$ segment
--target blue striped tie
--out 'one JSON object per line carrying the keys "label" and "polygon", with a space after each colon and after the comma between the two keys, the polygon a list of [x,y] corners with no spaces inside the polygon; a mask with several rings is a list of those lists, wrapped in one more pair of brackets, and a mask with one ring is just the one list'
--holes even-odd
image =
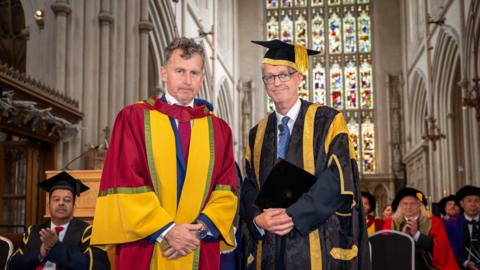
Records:
{"label": "blue striped tie", "polygon": [[285,159],[285,156],[289,141],[290,137],[290,131],[288,125],[288,121],[291,119],[287,116],[286,116],[281,119],[281,123],[278,127],[279,131],[279,141],[278,146],[277,157],[280,158]]}

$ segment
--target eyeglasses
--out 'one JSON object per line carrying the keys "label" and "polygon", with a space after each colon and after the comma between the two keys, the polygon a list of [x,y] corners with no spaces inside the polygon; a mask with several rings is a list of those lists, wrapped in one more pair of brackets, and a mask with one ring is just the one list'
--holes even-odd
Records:
{"label": "eyeglasses", "polygon": [[275,75],[263,76],[262,79],[265,84],[270,84],[274,83],[275,79],[276,78],[277,78],[282,82],[287,82],[292,78],[290,77],[298,71],[293,71],[291,72],[286,72]]}

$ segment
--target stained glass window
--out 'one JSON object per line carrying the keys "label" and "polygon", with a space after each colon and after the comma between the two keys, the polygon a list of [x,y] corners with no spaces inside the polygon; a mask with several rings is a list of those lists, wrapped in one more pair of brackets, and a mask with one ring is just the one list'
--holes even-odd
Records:
{"label": "stained glass window", "polygon": [[323,65],[318,61],[315,65],[313,69],[313,89],[314,91],[313,102],[322,105],[326,105],[327,103],[326,99],[325,74],[325,69]]}
{"label": "stained glass window", "polygon": [[285,42],[290,43],[294,42],[293,41],[293,23],[291,14],[292,12],[291,10],[289,11],[282,11],[281,30],[281,34],[280,39]]}
{"label": "stained glass window", "polygon": [[338,63],[334,62],[330,70],[330,82],[331,104],[333,108],[340,110],[343,108],[342,91],[342,87],[343,84],[342,79],[342,70],[339,65]]}
{"label": "stained glass window", "polygon": [[356,51],[356,34],[355,36],[356,29],[355,31],[356,27],[355,19],[351,12],[349,10],[343,19],[343,25],[344,35],[343,33],[344,41],[344,53],[355,53]]}
{"label": "stained glass window", "polygon": [[[353,117],[348,121],[347,126],[349,130],[350,136],[357,156],[357,160],[360,160],[360,153],[359,144],[360,132],[359,125],[355,119]],[[359,167],[360,169],[360,162],[358,162]]]}
{"label": "stained glass window", "polygon": [[370,35],[371,31],[370,26],[370,17],[368,13],[368,8],[366,9],[359,8],[360,12],[360,16],[358,18],[358,22],[359,28],[358,26],[359,51],[362,53],[366,53],[371,52],[371,39]]}
{"label": "stained glass window", "polygon": [[365,59],[361,64],[360,70],[361,88],[361,104],[362,108],[367,109],[373,109],[373,102],[372,81],[372,68],[370,63]]}
{"label": "stained glass window", "polygon": [[375,173],[375,161],[374,163],[375,153],[374,126],[368,117],[362,124],[362,168],[364,173]]}
{"label": "stained glass window", "polygon": [[292,7],[292,0],[281,0],[281,4],[282,8],[288,8]]}
{"label": "stained glass window", "polygon": [[296,1],[295,6],[298,7],[306,7],[307,3],[307,0],[296,0],[295,3]]}
{"label": "stained glass window", "polygon": [[325,45],[324,24],[324,20],[320,13],[317,13],[313,19],[312,22],[312,49],[316,50],[320,52],[320,54],[323,54],[325,50]]}
{"label": "stained glass window", "polygon": [[311,6],[314,7],[322,6],[323,4],[323,0],[312,0],[311,2]]}
{"label": "stained glass window", "polygon": [[300,44],[303,46],[307,46],[307,40],[308,36],[307,29],[307,23],[306,19],[307,13],[305,9],[303,12],[296,10],[297,14],[295,22],[295,43]]}
{"label": "stained glass window", "polygon": [[354,62],[353,61],[349,61],[346,65],[345,70],[344,68],[345,86],[346,108],[349,109],[357,109],[358,107],[357,92],[357,68]]}
{"label": "stained glass window", "polygon": [[279,38],[279,29],[278,16],[278,12],[276,11],[271,12],[269,11],[267,15],[267,17],[269,17],[267,24],[267,38],[268,40],[277,39]]}
{"label": "stained glass window", "polygon": [[342,1],[338,0],[328,0],[328,4],[333,6],[334,5],[340,5],[340,2]]}
{"label": "stained glass window", "polygon": [[269,9],[273,9],[278,8],[278,0],[267,0],[266,3],[266,8]]}
{"label": "stained glass window", "polygon": [[329,50],[330,54],[336,54],[341,53],[341,21],[338,15],[335,12],[330,14],[330,18],[328,20],[328,29],[329,29],[328,33],[329,46]]}
{"label": "stained glass window", "polygon": [[[373,85],[372,50],[372,41],[371,0],[265,0],[266,22],[266,40],[278,39],[288,42],[301,44],[309,48],[319,51],[320,53],[310,58],[310,68],[299,88],[299,97],[318,104],[331,106],[344,114],[353,144],[358,157],[359,170],[363,174],[375,174],[376,163],[375,146],[375,90]],[[270,112],[274,109],[274,104],[269,100],[267,105]]]}
{"label": "stained glass window", "polygon": [[305,100],[309,100],[308,82],[308,74],[305,74],[298,93],[300,98],[304,99]]}

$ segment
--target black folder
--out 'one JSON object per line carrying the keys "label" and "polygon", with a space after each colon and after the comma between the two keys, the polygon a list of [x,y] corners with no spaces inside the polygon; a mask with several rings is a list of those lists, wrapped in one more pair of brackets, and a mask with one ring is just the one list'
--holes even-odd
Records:
{"label": "black folder", "polygon": [[316,180],[315,176],[296,166],[282,159],[280,159],[273,167],[261,189],[255,201],[255,205],[261,209],[261,210],[269,208],[286,208],[297,201],[302,195],[309,190]]}

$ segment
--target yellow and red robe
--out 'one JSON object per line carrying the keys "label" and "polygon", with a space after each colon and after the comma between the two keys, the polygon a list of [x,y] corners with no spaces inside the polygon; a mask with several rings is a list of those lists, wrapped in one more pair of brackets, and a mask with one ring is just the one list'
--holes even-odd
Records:
{"label": "yellow and red robe", "polygon": [[366,216],[367,229],[368,235],[370,235],[374,233],[383,229],[384,221],[381,219],[377,218],[374,216],[369,214],[369,215]]}
{"label": "yellow and red robe", "polygon": [[[218,264],[220,249],[233,249],[235,245],[232,225],[237,206],[236,187],[236,176],[234,164],[231,130],[225,122],[211,113],[205,105],[185,108],[170,105],[158,99],[154,98],[124,108],[117,116],[102,175],[93,224],[92,245],[116,245],[116,269],[210,269]],[[162,256],[159,242],[151,243],[145,239],[172,223],[193,223],[201,214],[207,216],[221,234],[216,242],[201,241],[200,247],[190,254],[175,260],[168,260]],[[177,178],[182,169],[179,162],[178,145],[174,119],[192,120],[191,136],[187,166],[182,170],[185,174],[180,199],[177,198]]]}

